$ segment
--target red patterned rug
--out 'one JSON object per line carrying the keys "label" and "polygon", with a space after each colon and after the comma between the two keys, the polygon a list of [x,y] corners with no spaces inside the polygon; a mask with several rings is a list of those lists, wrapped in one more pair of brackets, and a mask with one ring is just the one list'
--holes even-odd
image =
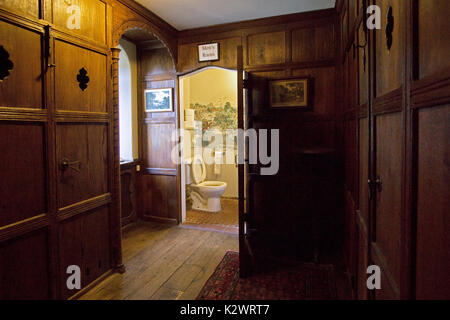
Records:
{"label": "red patterned rug", "polygon": [[196,300],[329,300],[336,299],[336,286],[334,270],[332,266],[321,266],[303,263],[301,264],[296,263],[281,267],[279,263],[271,263],[265,264],[265,271],[261,273],[253,275],[244,279],[239,279],[239,253],[230,251],[225,254],[223,259],[204,286]]}

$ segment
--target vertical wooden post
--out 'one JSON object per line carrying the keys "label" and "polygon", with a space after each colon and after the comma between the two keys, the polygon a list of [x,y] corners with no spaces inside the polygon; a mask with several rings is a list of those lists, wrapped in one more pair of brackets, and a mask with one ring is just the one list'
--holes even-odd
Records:
{"label": "vertical wooden post", "polygon": [[119,69],[119,55],[121,50],[118,48],[112,48],[112,61],[111,74],[113,86],[113,98],[112,127],[113,137],[112,137],[114,149],[112,153],[113,163],[113,174],[111,190],[112,196],[110,227],[111,233],[111,248],[114,272],[125,273],[125,268],[122,259],[122,242],[121,217],[120,166],[119,130],[119,79],[118,75]]}

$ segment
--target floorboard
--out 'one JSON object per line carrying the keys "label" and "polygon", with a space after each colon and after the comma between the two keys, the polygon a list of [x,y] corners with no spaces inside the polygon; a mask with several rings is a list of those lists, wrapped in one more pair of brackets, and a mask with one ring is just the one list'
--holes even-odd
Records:
{"label": "floorboard", "polygon": [[238,237],[233,234],[190,229],[145,222],[141,222],[125,228],[123,236],[123,255],[126,272],[122,274],[115,274],[101,282],[79,299],[92,300],[128,299],[137,300],[172,300],[179,299],[192,300],[196,298],[198,294],[225,254],[229,250],[238,251]]}

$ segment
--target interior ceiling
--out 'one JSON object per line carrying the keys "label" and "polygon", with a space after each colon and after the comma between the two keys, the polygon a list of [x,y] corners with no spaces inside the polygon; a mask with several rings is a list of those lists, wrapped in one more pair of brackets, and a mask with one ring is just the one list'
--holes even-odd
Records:
{"label": "interior ceiling", "polygon": [[233,22],[262,18],[287,14],[317,10],[331,8],[335,6],[335,0],[181,0],[134,0],[159,16],[178,30],[182,30]]}

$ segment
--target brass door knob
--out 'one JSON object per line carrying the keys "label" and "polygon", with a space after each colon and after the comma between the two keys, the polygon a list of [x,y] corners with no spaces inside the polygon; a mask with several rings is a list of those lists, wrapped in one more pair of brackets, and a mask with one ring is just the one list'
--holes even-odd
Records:
{"label": "brass door knob", "polygon": [[81,168],[80,167],[81,162],[79,161],[70,161],[66,158],[63,158],[60,165],[62,171],[65,171],[70,168],[78,172],[80,172]]}

